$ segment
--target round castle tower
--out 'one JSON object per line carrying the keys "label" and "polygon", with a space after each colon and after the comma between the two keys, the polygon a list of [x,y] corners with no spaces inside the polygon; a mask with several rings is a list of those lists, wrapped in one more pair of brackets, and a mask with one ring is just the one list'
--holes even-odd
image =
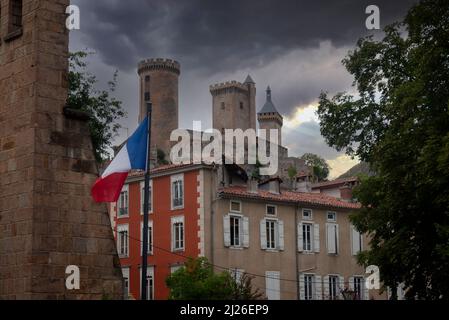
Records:
{"label": "round castle tower", "polygon": [[152,101],[152,121],[151,140],[152,154],[154,154],[155,150],[160,149],[164,151],[166,160],[169,160],[170,148],[170,135],[173,130],[178,129],[178,81],[180,73],[180,65],[177,61],[169,59],[156,58],[154,59],[148,59],[141,61],[138,65],[138,72],[140,79],[140,94],[139,123],[144,119],[147,113],[146,103]]}

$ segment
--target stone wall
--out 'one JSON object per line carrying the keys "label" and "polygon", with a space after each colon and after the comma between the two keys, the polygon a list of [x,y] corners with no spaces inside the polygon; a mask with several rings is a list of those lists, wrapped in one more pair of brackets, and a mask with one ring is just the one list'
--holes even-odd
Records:
{"label": "stone wall", "polygon": [[[69,0],[23,0],[23,24],[21,32],[14,37],[8,37],[9,0],[1,0],[0,91],[0,299],[97,299],[108,298],[121,299],[123,294],[121,271],[106,205],[94,203],[90,195],[90,189],[98,174],[85,119],[77,114],[63,112],[67,94],[68,44],[68,31],[65,27],[65,10]],[[65,288],[66,266],[74,264],[80,268],[81,289],[70,291]]]}

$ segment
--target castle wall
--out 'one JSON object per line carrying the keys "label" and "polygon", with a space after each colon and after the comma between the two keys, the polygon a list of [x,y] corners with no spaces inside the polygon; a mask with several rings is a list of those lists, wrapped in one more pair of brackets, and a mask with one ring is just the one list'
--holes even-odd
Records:
{"label": "castle wall", "polygon": [[[90,195],[90,189],[97,176],[97,170],[86,120],[77,113],[63,113],[67,95],[68,45],[68,31],[65,27],[65,12],[70,0],[23,0],[23,27],[11,35],[9,25],[9,0],[1,0],[0,91],[0,299],[81,299],[122,298],[122,280],[120,267],[107,210],[105,204],[95,204]],[[80,290],[69,291],[65,285],[65,270],[68,265],[77,265],[80,270]]]}

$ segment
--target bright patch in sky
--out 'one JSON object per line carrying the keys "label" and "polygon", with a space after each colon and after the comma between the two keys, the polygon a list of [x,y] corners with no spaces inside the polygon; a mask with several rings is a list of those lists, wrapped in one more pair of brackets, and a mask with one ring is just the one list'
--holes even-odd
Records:
{"label": "bright patch in sky", "polygon": [[327,162],[331,168],[330,172],[329,179],[334,179],[346,172],[349,169],[360,162],[357,158],[353,159],[352,160],[350,156],[343,154],[334,159],[330,160],[327,160]]}
{"label": "bright patch in sky", "polygon": [[284,126],[288,127],[289,128],[294,128],[306,122],[319,122],[318,117],[316,113],[318,106],[317,104],[310,104],[305,107],[301,108],[302,107],[298,107],[292,117],[284,117]]}

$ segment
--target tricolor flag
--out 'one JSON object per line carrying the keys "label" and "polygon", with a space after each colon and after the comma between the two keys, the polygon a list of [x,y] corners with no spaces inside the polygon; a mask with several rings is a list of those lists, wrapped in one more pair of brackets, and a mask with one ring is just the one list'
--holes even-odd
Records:
{"label": "tricolor flag", "polygon": [[97,202],[116,202],[130,170],[135,169],[146,170],[148,127],[148,117],[146,117],[139,126],[109,165],[103,173],[97,180],[93,186],[91,192],[93,199]]}

